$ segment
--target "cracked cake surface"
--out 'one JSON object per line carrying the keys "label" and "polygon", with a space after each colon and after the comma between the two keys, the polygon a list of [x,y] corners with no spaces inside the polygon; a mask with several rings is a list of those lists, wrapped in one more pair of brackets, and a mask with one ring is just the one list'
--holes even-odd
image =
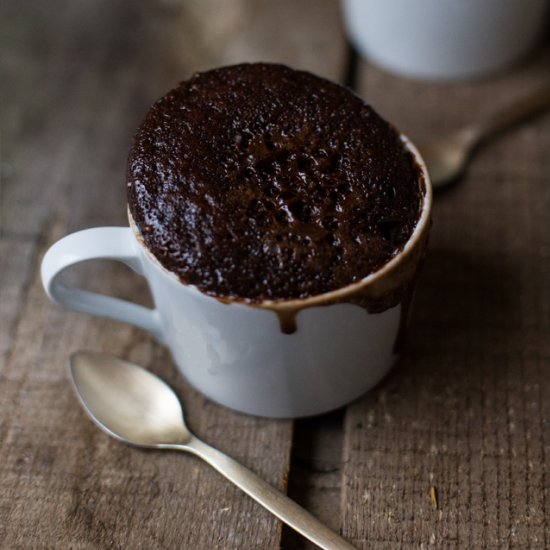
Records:
{"label": "cracked cake surface", "polygon": [[135,135],[128,162],[127,178],[129,211],[147,247],[165,268],[176,274],[183,283],[192,284],[209,295],[257,302],[265,300],[285,300],[318,295],[353,283],[376,271],[400,251],[413,232],[419,216],[421,194],[415,160],[405,148],[396,130],[352,92],[327,80],[280,65],[266,64],[241,64],[198,73],[169,92],[152,106]]}

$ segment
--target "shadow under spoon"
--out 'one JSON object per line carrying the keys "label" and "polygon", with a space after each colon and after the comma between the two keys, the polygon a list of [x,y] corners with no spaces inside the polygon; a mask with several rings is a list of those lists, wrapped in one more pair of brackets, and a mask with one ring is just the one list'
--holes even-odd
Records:
{"label": "shadow under spoon", "polygon": [[463,172],[469,160],[476,148],[490,137],[526,120],[550,107],[550,82],[480,121],[469,125],[451,134],[416,144],[426,164],[434,190],[442,188],[454,182]]}
{"label": "shadow under spoon", "polygon": [[87,351],[78,351],[70,357],[70,371],[73,384],[81,403],[88,414],[101,429],[119,441],[143,448],[182,451],[191,453],[201,458],[281,520],[321,548],[335,550],[352,550],[352,546],[292,500],[230,457],[203,442],[191,433],[185,424],[182,407],[174,391],[157,376],[139,366],[111,355]]}

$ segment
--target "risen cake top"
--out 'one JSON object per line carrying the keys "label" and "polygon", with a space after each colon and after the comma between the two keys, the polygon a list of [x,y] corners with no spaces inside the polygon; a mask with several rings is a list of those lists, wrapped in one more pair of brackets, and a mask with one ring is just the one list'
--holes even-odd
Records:
{"label": "risen cake top", "polygon": [[130,211],[147,247],[164,267],[178,275],[182,282],[192,284],[210,295],[254,301],[301,298],[324,293],[350,284],[374,272],[399,252],[413,231],[419,216],[420,194],[416,165],[393,128],[349,90],[314,75],[273,64],[242,64],[199,73],[179,85],[154,104],[137,132],[128,160],[128,198]]}

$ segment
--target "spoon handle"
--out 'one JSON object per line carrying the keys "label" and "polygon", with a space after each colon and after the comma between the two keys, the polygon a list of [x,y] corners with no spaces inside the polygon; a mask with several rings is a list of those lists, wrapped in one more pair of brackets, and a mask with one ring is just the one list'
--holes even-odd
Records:
{"label": "spoon handle", "polygon": [[511,104],[505,107],[478,123],[472,125],[467,128],[471,135],[475,136],[475,142],[479,142],[491,135],[501,132],[509,127],[519,123],[545,109],[550,107],[550,83],[546,83],[544,86]]}
{"label": "spoon handle", "polygon": [[222,452],[193,437],[191,441],[185,445],[172,447],[179,450],[190,452],[201,458],[282,521],[322,548],[328,550],[354,550],[355,548],[288,497],[273,487],[250,470]]}

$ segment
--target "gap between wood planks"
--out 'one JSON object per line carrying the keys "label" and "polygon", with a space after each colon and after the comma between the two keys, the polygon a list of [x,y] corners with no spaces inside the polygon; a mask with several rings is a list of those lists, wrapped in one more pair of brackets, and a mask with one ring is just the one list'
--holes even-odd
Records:
{"label": "gap between wood planks", "polygon": [[[288,484],[288,495],[303,506],[320,520],[337,532],[341,534],[342,528],[341,505],[343,434],[345,407],[329,414],[295,421]],[[346,60],[342,83],[353,91],[357,90],[359,62],[358,53],[352,45],[348,43]],[[282,550],[309,550],[317,547],[286,526],[283,526],[281,545]]]}

